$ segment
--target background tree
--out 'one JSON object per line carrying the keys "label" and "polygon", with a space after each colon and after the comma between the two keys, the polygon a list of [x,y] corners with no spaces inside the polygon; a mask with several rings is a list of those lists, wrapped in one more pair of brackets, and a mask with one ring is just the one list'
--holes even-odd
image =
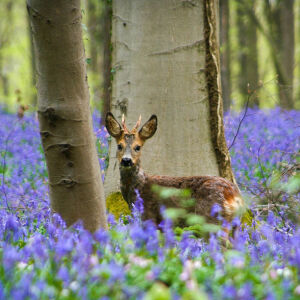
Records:
{"label": "background tree", "polygon": [[86,73],[86,65],[82,37],[80,0],[74,0],[66,1],[62,0],[27,0],[27,6],[30,18],[35,49],[38,89],[38,112],[41,136],[48,169],[51,205],[53,210],[61,215],[68,225],[82,219],[86,229],[93,231],[100,227],[106,227],[105,208],[103,190],[98,159],[96,153],[95,138],[93,133]]}
{"label": "background tree", "polygon": [[287,109],[291,109],[294,107],[293,94],[293,89],[294,59],[294,12],[293,8],[294,4],[294,0],[278,0],[274,1],[264,0],[264,9],[267,20],[269,34],[270,38],[269,39],[272,48],[274,66],[278,75],[278,89],[280,102],[280,106]]}
{"label": "background tree", "polygon": [[[5,59],[4,55],[1,50],[5,49],[5,45],[6,47],[11,41],[11,31],[10,24],[12,23],[13,11],[13,6],[14,2],[11,0],[5,0],[0,3],[2,22],[0,25],[0,48],[1,46],[0,53],[0,75],[1,85],[0,85],[3,91],[4,96],[8,96],[9,92],[9,78],[7,74],[5,63]],[[5,20],[3,23],[3,19]]]}
{"label": "background tree", "polygon": [[[120,118],[123,113],[127,116],[127,127],[134,126],[140,113],[145,120],[152,114],[158,114],[158,131],[151,141],[146,146],[143,153],[142,164],[145,171],[154,174],[177,175],[199,175],[203,174],[220,175],[234,181],[231,169],[229,154],[225,142],[223,124],[218,41],[217,22],[218,10],[216,1],[198,1],[122,0],[114,0],[113,6],[112,42],[113,46],[112,64],[114,72],[112,91],[112,111],[116,117]],[[105,180],[106,196],[119,190],[119,171],[117,167],[115,155],[116,147],[115,143],[111,143],[109,153],[109,164]]]}
{"label": "background tree", "polygon": [[[248,13],[244,3],[240,1],[236,1],[237,9],[237,20],[238,42],[238,56],[239,66],[238,85],[240,93],[243,99],[243,106],[248,100],[249,92],[257,88],[259,80],[258,69],[257,36],[257,29],[251,18]],[[258,97],[252,97],[250,103],[249,101],[249,106],[258,106],[259,104]],[[249,10],[252,10],[255,14],[255,7],[256,1],[254,0],[247,4]]]}
{"label": "background tree", "polygon": [[102,71],[103,77],[103,96],[102,115],[101,122],[103,126],[106,114],[110,110],[111,98],[111,80],[112,76],[111,63],[112,50],[111,39],[112,15],[112,0],[104,0],[103,21],[103,73]]}
{"label": "background tree", "polygon": [[247,13],[247,14],[251,19],[253,23],[260,31],[269,45],[271,58],[278,81],[277,87],[278,93],[279,103],[282,108],[291,109],[294,107],[293,94],[293,77],[295,65],[294,60],[295,43],[294,40],[294,0],[289,0],[285,1],[279,0],[274,1],[264,0],[263,5],[263,11],[265,22],[262,22],[250,5],[248,1],[242,0],[239,3]]}
{"label": "background tree", "polygon": [[230,110],[231,98],[231,76],[230,71],[231,67],[230,56],[230,44],[229,33],[230,11],[229,0],[223,0],[219,2],[220,12],[220,22],[219,20],[220,28],[220,55],[221,71],[222,93],[224,111]]}
{"label": "background tree", "polygon": [[[33,39],[30,27],[30,21],[29,14],[27,18],[28,26],[28,35],[29,39],[30,49],[31,75],[31,82],[32,86],[36,87],[36,79],[35,70],[36,72],[35,59],[34,50]],[[38,105],[37,104],[37,96],[35,91],[32,95],[31,104],[34,106]]]}
{"label": "background tree", "polygon": [[85,2],[86,6],[85,7],[85,17],[83,21],[87,26],[87,39],[86,45],[88,56],[87,62],[88,62],[89,79],[91,86],[91,93],[95,108],[96,106],[100,111],[102,103],[101,99],[102,95],[102,87],[103,81],[101,71],[103,67],[103,33],[104,33],[102,24],[103,16],[103,1],[95,0],[90,0]]}

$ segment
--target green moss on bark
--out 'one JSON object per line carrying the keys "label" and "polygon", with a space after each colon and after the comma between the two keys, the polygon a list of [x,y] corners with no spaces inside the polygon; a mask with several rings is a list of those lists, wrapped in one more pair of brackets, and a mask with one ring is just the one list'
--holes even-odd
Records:
{"label": "green moss on bark", "polygon": [[216,1],[204,0],[204,30],[206,54],[205,65],[205,70],[210,112],[210,122],[211,136],[213,145],[217,160],[220,176],[229,180],[235,183],[235,179],[231,167],[231,162],[229,152],[226,144],[223,123],[223,106],[221,90],[219,53],[219,46],[217,38],[217,32]]}
{"label": "green moss on bark", "polygon": [[117,220],[123,215],[130,215],[130,213],[131,213],[127,203],[124,199],[121,193],[122,192],[113,192],[115,193],[111,193],[106,199],[106,207],[109,213],[113,214],[114,216]]}

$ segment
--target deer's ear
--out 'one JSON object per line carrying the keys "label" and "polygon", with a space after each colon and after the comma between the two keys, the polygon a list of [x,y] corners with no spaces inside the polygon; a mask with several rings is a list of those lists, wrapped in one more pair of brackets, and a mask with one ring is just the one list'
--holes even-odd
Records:
{"label": "deer's ear", "polygon": [[157,129],[157,117],[156,115],[152,115],[148,121],[143,125],[139,132],[139,135],[141,139],[145,140],[151,138],[155,133]]}
{"label": "deer's ear", "polygon": [[121,126],[115,118],[112,113],[108,112],[106,115],[105,121],[105,125],[107,130],[112,137],[117,138],[122,134],[122,130]]}

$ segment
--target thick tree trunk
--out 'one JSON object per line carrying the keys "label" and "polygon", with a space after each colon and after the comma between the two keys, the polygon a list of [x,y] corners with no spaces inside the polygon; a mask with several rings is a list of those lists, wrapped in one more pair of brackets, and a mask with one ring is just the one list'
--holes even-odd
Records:
{"label": "thick tree trunk", "polygon": [[82,39],[80,0],[54,0],[50,1],[44,0],[26,0],[29,13],[34,42],[37,72],[38,102],[38,111],[41,137],[46,159],[49,175],[50,198],[53,211],[58,212],[69,226],[79,220],[83,220],[84,225],[88,230],[93,231],[100,227],[106,227],[105,207],[104,196],[92,125],[88,91],[84,51]]}
{"label": "thick tree trunk", "polygon": [[110,111],[111,99],[111,80],[112,76],[111,69],[111,61],[112,51],[111,38],[112,16],[112,6],[111,1],[105,0],[104,8],[103,21],[103,99],[101,124],[104,125],[105,121],[106,112]]}
{"label": "thick tree trunk", "polygon": [[219,2],[220,8],[220,46],[221,50],[220,53],[221,71],[222,91],[224,111],[230,110],[231,100],[231,80],[230,73],[231,75],[230,68],[230,50],[229,27],[230,14],[229,5],[229,0],[223,0]]}
{"label": "thick tree trunk", "polygon": [[[128,127],[133,126],[141,113],[144,121],[152,114],[158,115],[158,129],[156,134],[146,145],[143,151],[142,164],[144,170],[151,174],[173,175],[177,176],[192,175],[220,175],[234,181],[230,163],[230,159],[224,138],[219,59],[217,35],[216,1],[198,0],[190,1],[172,0],[114,0],[113,6],[112,42],[113,46],[112,66],[115,71],[112,89],[112,111],[119,120],[124,112]],[[113,141],[110,146],[109,155],[110,159],[105,181],[106,195],[119,190],[119,172],[116,157],[116,145]]]}
{"label": "thick tree trunk", "polygon": [[[237,20],[238,38],[239,60],[239,73],[238,80],[239,90],[241,95],[243,99],[243,105],[248,101],[249,92],[255,90],[258,86],[259,77],[258,73],[257,50],[257,39],[256,26],[253,25],[251,19],[248,14],[244,3],[237,0]],[[249,103],[249,107],[258,106],[259,104],[257,96],[254,98],[252,97]],[[247,3],[248,6],[252,6],[248,9],[255,10],[255,1],[251,1],[251,5]]]}

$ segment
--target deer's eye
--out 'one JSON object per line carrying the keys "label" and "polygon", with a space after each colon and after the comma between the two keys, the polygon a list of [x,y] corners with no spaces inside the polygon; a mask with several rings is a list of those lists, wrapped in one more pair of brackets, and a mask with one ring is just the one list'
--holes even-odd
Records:
{"label": "deer's eye", "polygon": [[120,152],[123,148],[122,144],[118,144],[117,147]]}
{"label": "deer's eye", "polygon": [[137,145],[134,149],[136,152],[140,151],[141,147],[142,146]]}

